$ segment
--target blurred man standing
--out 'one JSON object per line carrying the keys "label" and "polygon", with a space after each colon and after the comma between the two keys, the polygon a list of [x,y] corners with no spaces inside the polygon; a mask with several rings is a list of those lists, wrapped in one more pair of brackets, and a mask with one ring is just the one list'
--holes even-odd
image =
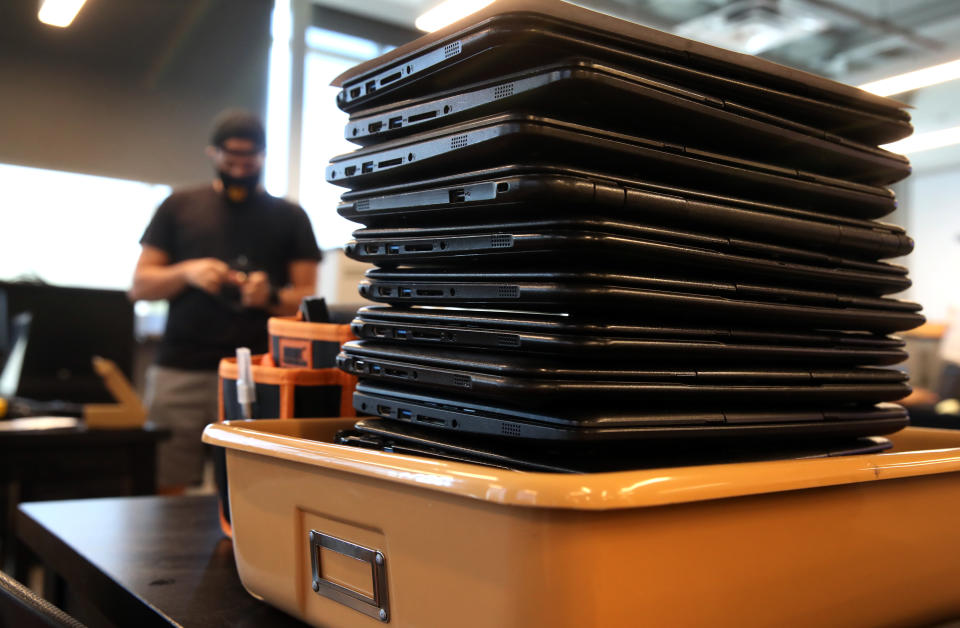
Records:
{"label": "blurred man standing", "polygon": [[294,313],[303,297],[315,294],[320,254],[309,219],[300,206],[267,194],[260,183],[264,161],[265,131],[258,117],[246,111],[228,110],[217,118],[208,151],[217,175],[210,185],[174,192],[160,205],[140,241],[142,248],[129,295],[132,300],[169,299],[168,320],[154,366],[148,371],[146,399],[151,423],[173,430],[172,439],[159,447],[158,482],[162,489],[173,490],[201,482],[204,456],[200,438],[203,427],[217,417],[217,368],[221,358],[235,354],[236,347],[247,346],[254,353],[267,352],[267,317]]}

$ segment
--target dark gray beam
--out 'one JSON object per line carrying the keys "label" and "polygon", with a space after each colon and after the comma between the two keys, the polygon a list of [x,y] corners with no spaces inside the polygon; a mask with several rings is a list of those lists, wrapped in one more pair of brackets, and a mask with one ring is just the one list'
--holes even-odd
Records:
{"label": "dark gray beam", "polygon": [[[894,20],[901,26],[915,31],[931,25],[936,25],[946,20],[956,21],[957,13],[957,5],[951,0],[931,3],[901,14],[891,15],[889,19]],[[867,31],[856,31],[838,41],[836,53],[843,53],[867,45],[875,43],[884,38],[878,38],[875,33]]]}
{"label": "dark gray beam", "polygon": [[149,90],[156,89],[163,77],[181,52],[186,42],[201,20],[211,10],[212,0],[199,0],[189,5],[183,13],[163,46],[158,52],[146,73],[143,79],[143,86]]}
{"label": "dark gray beam", "polygon": [[806,4],[830,11],[856,21],[872,29],[891,35],[896,35],[916,45],[931,51],[938,51],[946,47],[943,42],[919,35],[910,27],[905,26],[899,18],[896,23],[890,20],[874,17],[860,11],[855,10],[831,0],[801,0]]}

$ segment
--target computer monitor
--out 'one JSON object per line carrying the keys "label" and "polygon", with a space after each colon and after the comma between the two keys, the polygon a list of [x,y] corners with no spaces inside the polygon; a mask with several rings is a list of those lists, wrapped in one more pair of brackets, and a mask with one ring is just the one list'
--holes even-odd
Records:
{"label": "computer monitor", "polygon": [[113,402],[113,398],[93,369],[91,359],[95,354],[112,360],[128,378],[132,378],[134,342],[134,308],[123,291],[52,286],[32,283],[0,283],[0,340],[6,344],[2,348],[5,357],[11,355],[14,319],[21,313],[30,312],[29,343],[23,356],[16,396],[39,400],[59,400],[87,403]]}

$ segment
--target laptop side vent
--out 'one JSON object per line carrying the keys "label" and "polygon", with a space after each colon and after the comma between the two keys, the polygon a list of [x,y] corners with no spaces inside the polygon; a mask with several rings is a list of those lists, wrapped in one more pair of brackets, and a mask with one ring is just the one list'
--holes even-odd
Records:
{"label": "laptop side vent", "polygon": [[444,58],[447,59],[453,56],[460,54],[462,50],[462,46],[460,41],[456,41],[445,46],[444,49]]}
{"label": "laptop side vent", "polygon": [[465,375],[453,375],[453,385],[464,388],[472,388],[472,381],[470,377]]}
{"label": "laptop side vent", "polygon": [[519,425],[510,423],[501,423],[501,434],[508,436],[520,436],[521,430]]}
{"label": "laptop side vent", "polygon": [[501,85],[494,89],[493,98],[495,99],[499,99],[511,96],[514,94],[514,86],[512,82],[507,84]]}
{"label": "laptop side vent", "polygon": [[468,142],[468,135],[464,134],[451,138],[451,149],[458,149],[466,146]]}
{"label": "laptop side vent", "polygon": [[496,342],[499,347],[516,348],[520,346],[520,339],[518,335],[512,334],[500,334],[496,336]]}
{"label": "laptop side vent", "polygon": [[369,199],[363,199],[356,201],[355,206],[357,211],[368,211],[370,203]]}
{"label": "laptop side vent", "polygon": [[490,246],[493,248],[511,248],[513,245],[513,236],[510,234],[496,234],[491,236],[490,241]]}
{"label": "laptop side vent", "polygon": [[519,286],[498,286],[497,293],[498,297],[503,298],[519,298]]}

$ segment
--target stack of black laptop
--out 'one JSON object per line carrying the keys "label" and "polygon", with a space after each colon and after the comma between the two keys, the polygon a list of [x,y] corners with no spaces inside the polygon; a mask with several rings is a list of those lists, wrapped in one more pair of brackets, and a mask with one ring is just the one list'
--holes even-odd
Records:
{"label": "stack of black laptop", "polygon": [[[384,305],[362,308],[353,326],[360,341],[345,345],[338,364],[361,378],[354,398],[357,409],[371,416],[343,441],[454,457],[479,450],[490,460],[573,445],[595,453],[618,442],[634,453],[655,440],[659,451],[674,454],[708,440],[719,450],[756,452],[753,443],[789,440],[806,451],[839,451],[864,445],[841,440],[892,433],[908,423],[905,409],[891,403],[910,392],[903,371],[890,367],[906,358],[901,340],[888,335],[923,323],[919,305],[890,297],[911,285],[905,268],[883,260],[909,253],[914,243],[899,227],[877,221],[897,206],[888,185],[909,175],[908,160],[877,147],[912,132],[903,104],[749,56],[728,52],[558,2],[500,0],[477,14],[350,70],[340,80],[339,106],[351,114],[346,134],[362,148],[331,160],[326,180],[348,188],[338,212],[361,224],[347,250],[351,257],[376,264],[359,287],[362,296]],[[533,468],[553,467],[554,457]]]}

